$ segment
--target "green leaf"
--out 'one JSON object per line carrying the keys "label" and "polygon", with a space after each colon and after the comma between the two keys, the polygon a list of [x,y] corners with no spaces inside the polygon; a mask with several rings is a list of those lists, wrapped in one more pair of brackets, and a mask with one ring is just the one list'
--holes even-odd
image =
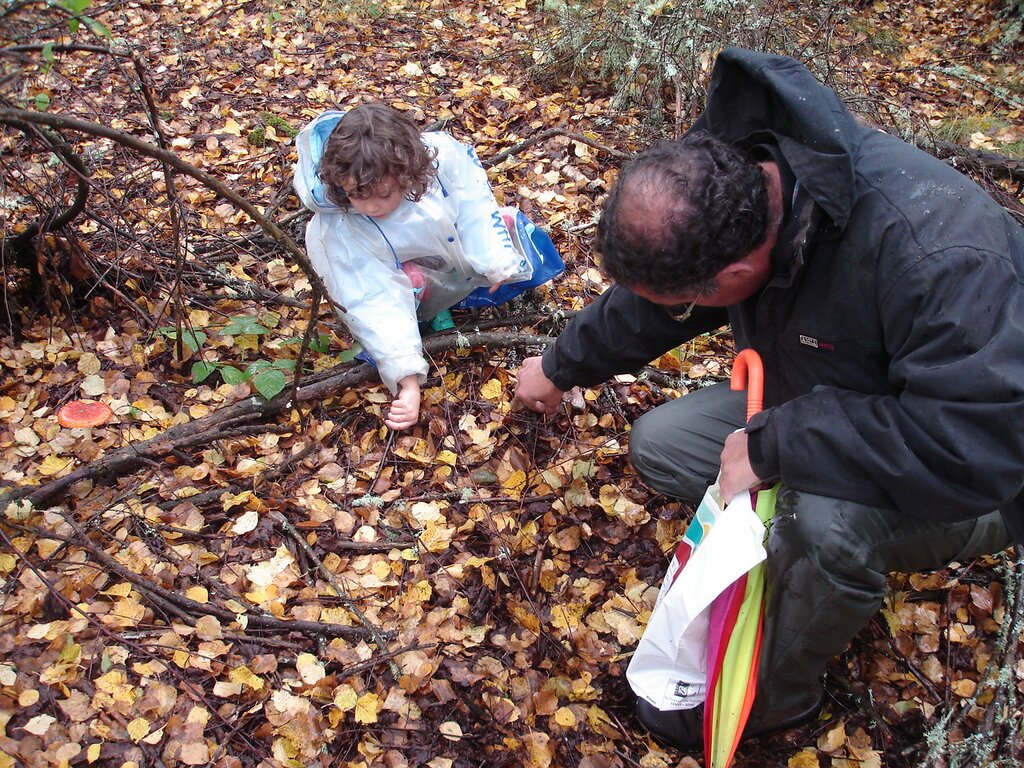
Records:
{"label": "green leaf", "polygon": [[251,378],[249,374],[240,370],[236,367],[228,365],[221,366],[220,372],[223,380],[226,384],[233,385],[244,383]]}
{"label": "green leaf", "polygon": [[83,20],[93,33],[101,37],[111,39],[112,35],[105,25],[98,21],[90,17],[83,17]]}
{"label": "green leaf", "polygon": [[273,367],[270,361],[264,359],[260,359],[254,361],[248,365],[245,372],[251,378]]}
{"label": "green leaf", "polygon": [[202,345],[206,342],[208,338],[207,334],[201,331],[196,331],[189,329],[185,329],[183,333],[182,342],[193,352],[197,352]]}
{"label": "green leaf", "polygon": [[330,336],[327,334],[318,334],[316,338],[312,339],[309,346],[311,350],[319,354],[325,354],[328,352],[330,343]]}
{"label": "green leaf", "polygon": [[38,93],[35,97],[35,106],[38,111],[42,112],[47,110],[50,104],[50,98],[48,94],[42,93]]}
{"label": "green leaf", "polygon": [[193,384],[198,384],[207,379],[210,375],[216,371],[218,367],[215,363],[204,361],[198,361],[193,364],[191,371]]}
{"label": "green leaf", "polygon": [[[330,340],[330,336],[326,334],[318,334],[310,340],[308,348],[309,350],[319,354],[324,354],[329,350]],[[281,343],[290,345],[297,344],[301,344],[303,340],[303,336],[292,336],[281,340]]]}
{"label": "green leaf", "polygon": [[287,381],[285,374],[281,371],[277,369],[269,369],[259,373],[252,378],[252,383],[259,393],[269,400],[281,392],[285,388]]}
{"label": "green leaf", "polygon": [[42,53],[44,59],[47,63],[51,65],[54,63],[55,59],[53,51],[54,42],[48,42],[43,46]]}
{"label": "green leaf", "polygon": [[92,3],[92,0],[60,0],[58,5],[72,14],[77,16],[82,14]]}
{"label": "green leaf", "polygon": [[289,358],[281,358],[273,361],[272,366],[277,369],[289,373],[294,373],[296,364],[296,360]]}
{"label": "green leaf", "polygon": [[237,316],[231,318],[227,324],[219,332],[223,335],[261,335],[270,333],[270,330],[260,322],[260,319],[254,316]]}
{"label": "green leaf", "polygon": [[68,25],[69,29],[72,34],[77,33],[80,23],[78,18],[72,18],[68,20]]}
{"label": "green leaf", "polygon": [[[197,331],[190,329],[185,329],[183,333],[183,342],[191,351],[196,352],[208,339],[208,335],[202,331]],[[165,326],[157,329],[158,333],[171,340],[177,340],[178,336],[177,329],[173,326]]]}
{"label": "green leaf", "polygon": [[352,361],[359,354],[363,351],[363,347],[357,343],[347,350],[344,351],[339,354],[338,359],[339,363],[344,363]]}
{"label": "green leaf", "polygon": [[499,480],[498,476],[493,472],[485,468],[479,468],[472,473],[472,479],[475,484],[484,485],[490,485],[497,484]]}

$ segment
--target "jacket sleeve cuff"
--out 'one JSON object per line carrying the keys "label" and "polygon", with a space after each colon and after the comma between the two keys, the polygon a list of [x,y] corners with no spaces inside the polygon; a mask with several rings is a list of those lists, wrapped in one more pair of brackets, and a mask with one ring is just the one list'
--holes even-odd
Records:
{"label": "jacket sleeve cuff", "polygon": [[557,341],[548,346],[542,355],[541,366],[544,374],[556,387],[564,392],[573,388],[574,384],[558,372],[557,348]]}
{"label": "jacket sleeve cuff", "polygon": [[418,377],[420,384],[424,384],[427,378],[428,366],[426,360],[420,355],[404,355],[380,359],[375,362],[381,379],[392,395],[397,395],[400,389],[399,382],[407,376],[414,374]]}
{"label": "jacket sleeve cuff", "polygon": [[771,411],[767,410],[754,415],[748,422],[745,428],[748,438],[747,448],[749,461],[754,472],[762,481],[772,483],[777,482],[780,478],[779,453],[776,433],[771,423]]}

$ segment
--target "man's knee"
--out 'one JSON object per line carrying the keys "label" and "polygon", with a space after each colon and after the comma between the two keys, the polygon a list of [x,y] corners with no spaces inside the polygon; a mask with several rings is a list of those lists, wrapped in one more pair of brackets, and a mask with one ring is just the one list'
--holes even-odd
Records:
{"label": "man's knee", "polygon": [[662,493],[685,500],[695,501],[701,498],[714,477],[708,478],[706,472],[692,466],[688,452],[679,443],[678,428],[655,409],[641,416],[632,426],[629,443],[631,460],[635,469],[646,484]]}
{"label": "man's knee", "polygon": [[896,510],[872,506],[783,488],[779,494],[769,540],[769,555],[779,563],[798,557],[812,560],[822,570],[835,574],[837,578],[883,585],[886,574],[893,571],[917,572],[938,569],[959,557],[999,551],[1009,543],[1009,537],[998,513],[956,521],[932,520]]}
{"label": "man's knee", "polygon": [[864,528],[877,529],[878,525],[875,519],[881,510],[842,500],[806,493],[783,487],[779,492],[775,513],[770,524],[769,549],[769,562],[784,568],[798,559],[806,561],[813,569],[832,574],[837,578],[871,584],[873,588],[884,589],[887,571],[885,565],[876,561],[877,548],[872,540],[872,531],[865,532]]}
{"label": "man's knee", "polygon": [[637,471],[648,485],[664,493],[686,500],[698,501],[718,474],[722,447],[727,435],[743,425],[743,393],[730,390],[727,381],[693,392],[659,407],[641,417],[634,423],[630,440],[632,460]]}

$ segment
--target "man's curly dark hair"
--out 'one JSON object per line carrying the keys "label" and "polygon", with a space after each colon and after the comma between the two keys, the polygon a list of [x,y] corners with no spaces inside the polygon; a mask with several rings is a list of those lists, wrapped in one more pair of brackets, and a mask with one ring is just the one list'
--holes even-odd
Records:
{"label": "man's curly dark hair", "polygon": [[725,143],[700,130],[679,140],[657,142],[625,165],[604,204],[598,228],[597,246],[602,255],[602,269],[607,276],[626,287],[638,286],[662,296],[708,290],[717,272],[747,255],[765,240],[769,218],[768,192],[762,170],[750,154]]}
{"label": "man's curly dark hair", "polygon": [[[378,185],[387,178],[393,178],[408,200],[417,201],[423,197],[436,174],[436,151],[424,145],[419,128],[409,117],[383,103],[373,102],[357,106],[344,115],[330,134],[317,170],[321,179],[327,187],[330,199],[342,208],[351,208],[350,194],[358,197],[376,194]],[[349,184],[347,191],[343,184]]]}

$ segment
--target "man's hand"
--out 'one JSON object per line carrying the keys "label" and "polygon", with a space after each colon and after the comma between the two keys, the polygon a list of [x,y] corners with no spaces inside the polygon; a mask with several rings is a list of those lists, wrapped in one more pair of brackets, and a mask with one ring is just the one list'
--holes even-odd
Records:
{"label": "man's hand", "polygon": [[748,437],[743,430],[731,433],[726,439],[721,456],[721,472],[719,482],[719,489],[725,502],[729,503],[735,495],[741,492],[758,486],[763,481],[754,473],[749,460],[747,445]]}
{"label": "man's hand", "polygon": [[385,424],[390,428],[396,430],[406,429],[414,425],[418,419],[420,404],[420,385],[416,375],[412,375],[402,379],[399,383],[399,391],[385,416]]}
{"label": "man's hand", "polygon": [[542,368],[540,356],[533,356],[525,359],[518,373],[515,398],[522,402],[524,406],[532,410],[549,415],[556,413],[564,392],[556,387],[544,373]]}

